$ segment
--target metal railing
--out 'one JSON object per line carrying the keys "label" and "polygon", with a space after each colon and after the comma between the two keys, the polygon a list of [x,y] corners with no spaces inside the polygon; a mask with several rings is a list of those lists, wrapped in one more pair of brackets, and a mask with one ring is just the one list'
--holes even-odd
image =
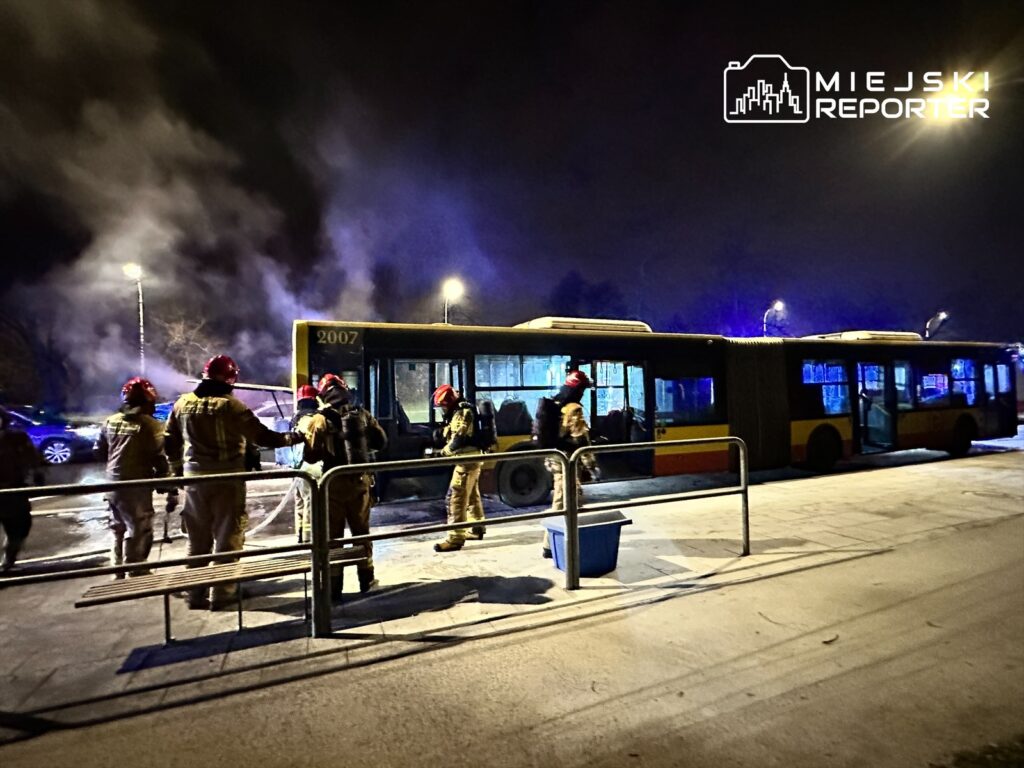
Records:
{"label": "metal railing", "polygon": [[[571,525],[569,507],[556,508],[550,508],[537,512],[449,524],[436,524],[409,526],[393,532],[359,535],[333,539],[329,537],[327,514],[314,518],[312,531],[314,569],[322,569],[319,579],[314,577],[314,589],[325,590],[319,601],[314,601],[313,623],[315,637],[328,636],[331,630],[330,625],[329,563],[324,555],[332,545],[369,543],[374,541],[445,532],[484,523],[489,527],[565,515],[567,528]],[[539,449],[535,450],[480,454],[466,454],[450,457],[428,458],[346,465],[332,468],[321,477],[322,507],[325,512],[330,509],[330,485],[335,478],[349,474],[412,469],[435,468],[469,464],[494,464],[517,460],[539,461],[548,458],[558,461],[564,472],[568,470],[569,461],[564,453],[555,449]],[[577,541],[567,540],[567,552],[578,558]],[[326,613],[318,615],[317,605],[326,606]],[[568,572],[565,586],[570,589]]]}
{"label": "metal railing", "polygon": [[[0,490],[0,496],[67,496],[93,494],[129,488],[169,489],[231,481],[244,482],[257,480],[300,479],[309,485],[313,542],[192,556],[159,561],[64,571],[56,573],[4,578],[0,584],[4,587],[91,577],[104,574],[125,573],[142,568],[159,568],[200,562],[204,563],[293,552],[310,552],[313,588],[312,633],[313,637],[329,637],[332,631],[331,618],[330,552],[332,547],[451,531],[478,523],[490,527],[541,519],[561,515],[565,517],[566,590],[574,590],[580,587],[579,514],[613,507],[624,508],[698,498],[738,494],[742,495],[742,519],[743,555],[749,555],[748,457],[746,444],[736,436],[668,441],[592,446],[577,449],[570,458],[557,449],[546,449],[366,463],[334,467],[319,479],[301,470],[245,472],[72,485],[40,486]],[[536,512],[466,522],[409,526],[396,531],[331,538],[328,517],[331,484],[335,478],[348,474],[444,467],[469,464],[498,464],[509,461],[539,461],[551,459],[560,464],[565,485],[563,506]],[[736,445],[739,453],[739,487],[692,491],[613,502],[582,504],[579,500],[578,470],[583,456],[589,454],[615,453],[704,444]]]}
{"label": "metal railing", "polygon": [[[592,445],[578,448],[569,459],[570,470],[565,476],[565,496],[568,509],[566,514],[567,572],[567,589],[579,589],[580,574],[578,519],[580,513],[611,509],[618,509],[699,498],[740,494],[741,500],[742,556],[750,555],[749,518],[749,464],[747,446],[741,438],[729,437],[687,439],[651,442],[605,445]],[[587,455],[634,452],[642,450],[681,446],[710,445],[716,444],[734,445],[738,448],[739,460],[738,464],[739,486],[720,489],[704,489],[618,501],[580,504],[579,473],[583,457]]]}
{"label": "metal railing", "polygon": [[[46,496],[74,496],[110,492],[131,488],[171,489],[227,482],[245,482],[257,480],[300,479],[309,485],[314,518],[323,517],[321,510],[322,497],[318,490],[316,478],[302,470],[271,470],[271,471],[227,473],[106,482],[91,484],[69,484],[46,486],[28,486],[20,488],[0,490],[0,498],[15,496],[37,497]],[[164,560],[149,560],[138,563],[67,570],[54,573],[6,577],[0,580],[0,588],[92,577],[108,574],[127,574],[144,569],[150,570],[180,565],[200,564],[295,552],[311,552],[311,544],[296,544],[204,554]],[[314,592],[314,610],[317,596]]]}

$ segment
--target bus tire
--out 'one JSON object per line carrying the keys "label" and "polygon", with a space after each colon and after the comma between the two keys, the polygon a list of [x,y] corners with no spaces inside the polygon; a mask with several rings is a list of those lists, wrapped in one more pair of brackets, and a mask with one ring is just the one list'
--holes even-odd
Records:
{"label": "bus tire", "polygon": [[[532,460],[518,460],[499,463],[497,480],[499,496],[504,503],[512,507],[522,507],[535,506],[547,502],[552,486],[552,478],[542,459]],[[522,450],[531,446],[527,444],[526,446],[512,446],[509,450]]]}
{"label": "bus tire", "polygon": [[815,472],[822,473],[830,471],[842,456],[842,441],[837,431],[832,426],[818,426],[812,433],[808,441],[806,463],[808,467]]}
{"label": "bus tire", "polygon": [[977,428],[973,419],[966,415],[962,415],[955,423],[947,451],[952,457],[961,457],[965,455],[969,452],[972,443],[977,437]]}

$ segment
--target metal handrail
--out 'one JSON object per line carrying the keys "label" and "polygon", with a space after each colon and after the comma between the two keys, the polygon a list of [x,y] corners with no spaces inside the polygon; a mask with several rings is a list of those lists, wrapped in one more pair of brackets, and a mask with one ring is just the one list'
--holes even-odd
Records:
{"label": "metal handrail", "polygon": [[[747,444],[740,438],[732,436],[722,437],[702,438],[608,445],[591,445],[578,448],[569,459],[570,470],[565,477],[566,486],[567,514],[566,542],[576,539],[577,547],[567,548],[567,589],[579,589],[579,579],[578,516],[583,512],[614,508],[625,508],[683,500],[741,494],[742,556],[750,555],[749,516],[749,465]],[[690,491],[645,497],[618,502],[601,502],[593,504],[581,504],[578,499],[579,469],[583,456],[606,453],[625,453],[641,450],[690,445],[717,444],[736,445],[739,453],[739,485],[733,488]]]}
{"label": "metal handrail", "polygon": [[[67,484],[47,486],[28,486],[20,488],[0,490],[0,498],[8,496],[41,497],[87,495],[129,488],[167,489],[232,481],[246,482],[254,480],[301,479],[309,485],[314,507],[314,516],[318,516],[321,500],[315,476],[300,470],[270,470],[255,472],[246,471],[226,473],[105,482],[92,484]],[[293,552],[312,552],[311,544],[299,544],[230,551],[120,565],[68,570],[55,573],[7,577],[0,580],[0,588],[92,577],[107,574],[129,573],[143,569],[156,569],[198,562],[209,563]]]}
{"label": "metal handrail", "polygon": [[[334,467],[318,479],[302,470],[283,470],[225,473],[73,485],[39,486],[0,490],[0,496],[61,496],[84,495],[136,487],[165,489],[222,482],[282,479],[301,479],[310,486],[310,495],[313,542],[267,548],[242,550],[143,563],[75,570],[58,573],[3,579],[0,587],[63,580],[149,568],[159,568],[199,561],[207,562],[290,552],[310,551],[313,588],[312,632],[314,637],[326,637],[331,635],[330,552],[332,546],[400,538],[464,528],[468,523],[417,525],[390,532],[330,539],[327,514],[331,481],[340,475],[427,468],[440,468],[462,464],[497,464],[505,461],[552,459],[561,465],[565,484],[563,507],[487,520],[487,526],[503,525],[563,515],[566,522],[566,590],[579,589],[579,513],[616,506],[620,508],[712,496],[742,494],[743,555],[749,555],[748,453],[745,441],[735,436],[580,447],[570,457],[555,448],[497,453],[485,453],[366,463]],[[688,492],[647,497],[617,503],[579,504],[577,497],[579,463],[585,454],[616,453],[698,444],[735,444],[739,450],[740,485],[733,489]]]}
{"label": "metal handrail", "polygon": [[[326,552],[331,545],[344,544],[358,544],[377,540],[401,538],[430,533],[438,533],[467,527],[469,522],[450,524],[436,524],[411,526],[392,532],[351,536],[333,539],[329,537],[327,514],[331,481],[340,475],[411,469],[440,468],[462,464],[488,464],[516,460],[538,460],[550,458],[558,462],[565,473],[569,466],[568,456],[556,448],[492,453],[463,454],[450,457],[436,457],[345,465],[332,468],[319,479],[324,513],[322,520],[313,519],[313,531],[314,563],[324,570],[321,578],[325,591],[319,602],[320,607],[327,606],[324,615],[318,615],[314,603],[313,626],[314,637],[327,637],[331,633],[330,608],[329,567],[324,556],[317,557],[318,552]],[[485,519],[487,526],[503,525],[546,518],[565,514],[567,527],[571,525],[568,506],[556,509],[550,508],[540,512],[508,516],[496,519]],[[577,543],[567,540],[567,548],[572,554]],[[569,589],[569,575],[567,571],[566,578]],[[318,582],[314,577],[314,590]]]}

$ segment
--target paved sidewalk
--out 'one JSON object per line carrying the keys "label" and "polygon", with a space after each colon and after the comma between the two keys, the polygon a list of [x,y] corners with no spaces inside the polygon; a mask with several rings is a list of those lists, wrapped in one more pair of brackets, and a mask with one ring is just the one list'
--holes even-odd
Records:
{"label": "paved sidewalk", "polygon": [[[751,487],[751,557],[740,557],[740,504],[735,496],[628,509],[633,524],[624,528],[617,572],[585,581],[577,593],[564,590],[564,575],[539,557],[538,525],[493,526],[483,542],[469,542],[461,553],[434,554],[430,539],[380,542],[376,556],[380,588],[364,598],[354,595],[335,611],[335,638],[311,640],[302,622],[302,578],[249,585],[244,632],[237,633],[235,613],[189,612],[180,601],[174,605],[174,634],[183,642],[164,648],[160,598],[75,611],[71,606],[89,580],[0,591],[0,742],[41,737],[0,749],[6,767],[45,753],[47,743],[68,745],[81,730],[45,735],[70,725],[123,722],[126,716],[248,695],[361,668],[382,669],[436,649],[515,635],[540,640],[564,627],[599,629],[605,619],[628,633],[631,619],[659,611],[658,624],[638,619],[637,631],[663,633],[666,642],[696,634],[726,650],[739,643],[736,636],[719,635],[682,609],[666,608],[686,596],[736,594],[754,602],[776,589],[777,580],[802,578],[810,584],[827,572],[887,573],[886,555],[906,553],[908,569],[916,566],[910,554],[997,529],[1024,557],[1024,452],[991,452],[960,459],[777,482]],[[756,662],[772,647],[771,629],[787,607],[766,601],[754,613],[766,630],[763,648],[754,642],[742,676],[752,686],[769,686],[775,671]],[[838,581],[829,593],[806,597],[839,628],[860,597],[856,585]],[[1000,611],[1019,627],[1024,616],[1024,583],[1001,594]],[[1015,718],[1024,723],[1024,667],[1006,670],[1007,680],[1022,694]],[[504,759],[499,764],[549,764],[537,754],[527,760]],[[556,744],[561,737],[538,726],[535,737]],[[180,542],[159,553],[167,558],[180,555]],[[952,570],[970,570],[969,563],[951,563]],[[386,700],[362,704],[389,710]],[[509,663],[523,662],[506,646]],[[638,728],[651,726],[638,712]],[[245,749],[225,758],[236,762]]]}

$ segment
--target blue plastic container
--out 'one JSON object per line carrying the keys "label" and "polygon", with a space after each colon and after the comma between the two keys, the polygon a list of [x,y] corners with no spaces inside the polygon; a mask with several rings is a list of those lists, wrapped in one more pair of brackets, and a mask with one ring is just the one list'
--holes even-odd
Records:
{"label": "blue plastic container", "polygon": [[[595,577],[604,575],[616,569],[621,530],[622,526],[633,523],[620,512],[614,511],[580,515],[579,520],[580,554],[580,577]],[[565,572],[567,566],[565,539],[565,518],[560,516],[545,519],[541,521],[548,531],[555,567]]]}

